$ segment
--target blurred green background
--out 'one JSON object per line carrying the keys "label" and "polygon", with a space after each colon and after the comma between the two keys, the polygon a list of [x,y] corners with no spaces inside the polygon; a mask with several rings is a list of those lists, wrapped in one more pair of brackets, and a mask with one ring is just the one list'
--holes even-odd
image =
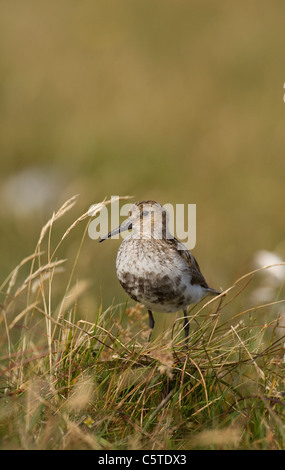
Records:
{"label": "blurred green background", "polygon": [[[0,137],[1,159],[0,188],[1,280],[24,258],[33,252],[42,226],[67,198],[79,192],[78,205],[58,225],[57,241],[67,226],[92,204],[112,195],[134,195],[133,201],[152,198],[162,203],[197,203],[197,244],[193,251],[209,284],[216,288],[227,288],[238,277],[250,269],[252,256],[259,249],[275,250],[284,257],[285,105],[283,100],[285,76],[284,46],[285,42],[285,3],[281,1],[200,2],[176,0],[68,1],[13,0],[0,2]],[[84,314],[91,319],[102,292],[104,309],[113,301],[122,303],[126,297],[116,278],[115,257],[120,241],[110,240],[101,245],[87,237],[84,242],[74,278],[88,278],[92,282],[84,306]],[[73,263],[83,229],[79,227],[66,241],[64,255]]]}

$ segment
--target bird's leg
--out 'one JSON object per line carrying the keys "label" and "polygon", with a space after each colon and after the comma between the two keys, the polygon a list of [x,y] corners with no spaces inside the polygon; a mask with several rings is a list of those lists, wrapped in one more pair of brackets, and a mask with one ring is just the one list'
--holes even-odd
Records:
{"label": "bird's leg", "polygon": [[154,326],[155,323],[153,315],[151,310],[148,310],[149,318],[149,327],[151,331],[150,332],[148,337],[148,341],[150,341],[151,336]]}
{"label": "bird's leg", "polygon": [[184,318],[184,323],[185,341],[185,345],[186,349],[188,349],[189,331],[189,319],[187,315],[187,308],[183,308]]}

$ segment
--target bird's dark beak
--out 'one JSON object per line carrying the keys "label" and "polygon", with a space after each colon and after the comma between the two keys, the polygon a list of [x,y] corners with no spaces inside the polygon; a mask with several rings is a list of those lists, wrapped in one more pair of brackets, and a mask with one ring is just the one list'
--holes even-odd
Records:
{"label": "bird's dark beak", "polygon": [[129,219],[126,219],[120,226],[115,229],[112,230],[106,235],[99,240],[99,242],[101,242],[117,234],[130,229],[132,228],[132,224]]}

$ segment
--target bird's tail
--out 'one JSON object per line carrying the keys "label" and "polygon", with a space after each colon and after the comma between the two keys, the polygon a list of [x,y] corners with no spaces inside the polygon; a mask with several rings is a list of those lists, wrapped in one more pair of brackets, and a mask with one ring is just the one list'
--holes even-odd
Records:
{"label": "bird's tail", "polygon": [[207,290],[208,294],[213,295],[220,295],[222,292],[215,289],[209,288],[209,287],[205,290]]}

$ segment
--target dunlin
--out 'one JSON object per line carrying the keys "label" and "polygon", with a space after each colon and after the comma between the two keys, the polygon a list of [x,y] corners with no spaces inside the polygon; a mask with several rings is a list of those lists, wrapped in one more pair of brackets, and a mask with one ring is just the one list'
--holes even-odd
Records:
{"label": "dunlin", "polygon": [[148,200],[135,203],[130,209],[128,218],[117,228],[111,231],[107,235],[100,239],[101,242],[121,232],[132,229],[131,233],[123,240],[118,251],[116,263],[117,276],[123,288],[132,299],[141,303],[147,308],[149,316],[150,338],[154,325],[153,311],[158,312],[172,313],[182,309],[184,314],[184,328],[186,345],[189,335],[189,320],[187,316],[187,306],[198,302],[207,295],[218,295],[222,293],[209,287],[200,270],[198,263],[190,251],[169,232],[168,225],[168,213],[158,202]]}

